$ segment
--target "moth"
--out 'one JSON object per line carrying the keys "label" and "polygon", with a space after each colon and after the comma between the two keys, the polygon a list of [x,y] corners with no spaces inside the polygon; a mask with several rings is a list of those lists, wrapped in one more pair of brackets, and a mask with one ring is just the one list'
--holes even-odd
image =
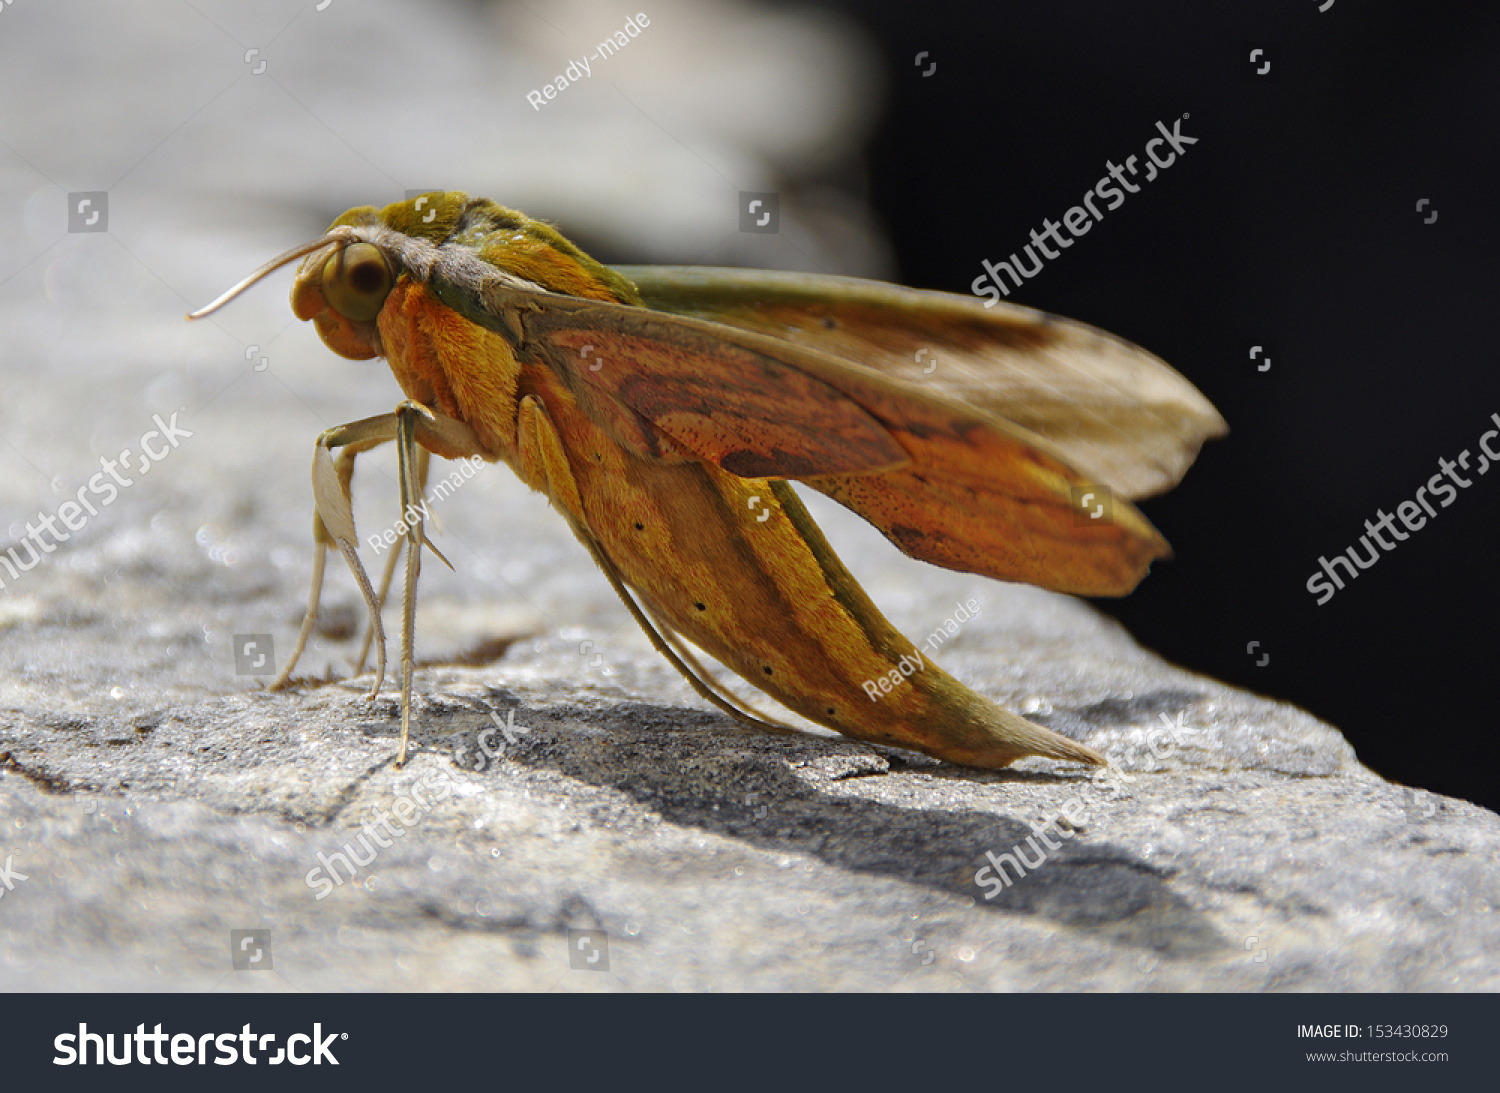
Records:
{"label": "moth", "polygon": [[[955,764],[996,769],[1029,755],[1103,765],[1099,752],[998,706],[933,665],[887,621],[840,561],[789,484],[795,480],[859,513],[909,556],[956,570],[1086,596],[1124,596],[1171,548],[1131,501],[1175,486],[1206,440],[1227,431],[1220,414],[1185,378],[1148,352],[1088,325],[1005,303],[843,277],[694,267],[604,267],[543,222],[462,192],[434,192],[386,206],[352,208],[321,237],[276,257],[189,319],[208,315],[272,271],[301,257],[290,304],[334,352],[355,360],[385,357],[406,398],[390,413],[331,428],[316,438],[313,467],[315,561],[308,607],[293,655],[272,686],[285,687],[316,621],[329,547],[343,555],[368,607],[377,663],[371,698],[381,689],[386,669],[381,610],[402,545],[406,546],[400,670],[402,724],[398,765],[405,762],[410,732],[416,585],[426,538],[422,507],[428,455],[502,462],[552,502],[651,641],[703,698],[735,718],[777,731],[796,731],[759,716],[701,665],[691,643],[802,717],[858,740],[920,751]],[[392,440],[397,446],[404,539],[393,549],[378,593],[361,565],[349,491],[356,455]],[[873,695],[865,684],[882,678],[903,681]]]}

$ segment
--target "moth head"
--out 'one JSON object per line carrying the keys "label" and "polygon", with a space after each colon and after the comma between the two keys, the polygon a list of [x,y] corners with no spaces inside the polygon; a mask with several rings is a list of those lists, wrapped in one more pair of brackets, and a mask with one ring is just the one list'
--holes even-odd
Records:
{"label": "moth head", "polygon": [[291,291],[292,310],[299,319],[312,320],[322,340],[335,352],[349,359],[367,359],[380,355],[381,350],[377,319],[400,274],[396,263],[381,247],[362,238],[340,239],[308,255],[299,269]]}
{"label": "moth head", "polygon": [[377,318],[403,273],[401,264],[379,241],[394,232],[439,243],[453,232],[469,199],[461,192],[430,192],[378,210],[370,206],[353,208],[336,219],[325,236],[277,256],[204,308],[187,316],[190,320],[210,314],[269,273],[298,258],[302,258],[291,292],[292,309],[299,319],[312,320],[321,338],[332,350],[349,359],[368,359],[382,354]]}

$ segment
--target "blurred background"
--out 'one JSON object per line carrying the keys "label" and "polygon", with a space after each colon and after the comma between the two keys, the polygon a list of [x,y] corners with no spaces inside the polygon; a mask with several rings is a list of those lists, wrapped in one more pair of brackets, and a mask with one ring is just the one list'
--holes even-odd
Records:
{"label": "blurred background", "polygon": [[[205,439],[86,527],[51,564],[76,568],[81,588],[125,579],[189,541],[234,595],[252,596],[261,566],[301,572],[305,517],[306,455],[319,428],[389,409],[398,393],[384,367],[335,359],[285,305],[286,273],[201,325],[181,320],[268,256],[320,233],[338,212],[428,189],[464,189],[550,220],[603,261],[756,266],[871,276],[957,292],[1071,206],[1106,172],[1175,120],[1198,143],[1011,297],[1089,322],[1143,345],[1185,373],[1226,415],[1232,435],[1209,446],[1181,488],[1143,506],[1178,551],[1125,600],[1099,602],[1143,643],[1184,666],[1300,705],[1340,727],[1369,766],[1395,780],[1500,807],[1493,670],[1499,597],[1492,567],[1500,486],[1486,476],[1322,607],[1305,587],[1322,557],[1344,550],[1479,437],[1500,405],[1495,347],[1500,11],[1475,5],[1356,2],[973,4],[698,2],[295,0],[12,0],[0,12],[0,525],[15,542],[38,510],[52,511],[98,468],[72,451],[110,454],[178,407]],[[517,558],[496,577],[435,575],[435,592],[478,604],[546,578],[542,561]],[[266,512],[263,538],[228,533],[256,516],[215,467],[275,482],[293,516]],[[306,443],[286,452],[255,443],[255,421],[293,429]],[[37,610],[4,589],[0,628]],[[760,195],[772,221],[745,231],[745,195]],[[1272,348],[1269,372],[1246,365],[1254,345]]]}

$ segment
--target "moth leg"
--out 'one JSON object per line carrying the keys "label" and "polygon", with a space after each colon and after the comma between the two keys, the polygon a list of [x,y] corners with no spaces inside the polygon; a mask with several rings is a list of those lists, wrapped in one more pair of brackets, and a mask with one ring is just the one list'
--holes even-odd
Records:
{"label": "moth leg", "polygon": [[[288,684],[316,624],[319,614],[321,595],[325,572],[327,551],[333,540],[320,514],[314,511],[313,534],[315,545],[314,563],[308,606],[295,643],[287,663],[267,689],[274,691],[284,689]],[[351,444],[342,449],[335,463],[335,472],[341,489],[345,496],[349,496],[355,457],[361,452],[376,446],[384,441],[376,440],[360,445]]]}
{"label": "moth leg", "polygon": [[[376,595],[375,613],[377,616],[383,611],[396,567],[404,551],[406,539],[403,537],[398,539],[389,552],[387,560]],[[373,616],[367,623],[359,652],[353,662],[353,677],[363,675],[371,646],[376,634],[377,624]]]}
{"label": "moth leg", "polygon": [[[402,537],[396,541],[389,553],[377,593],[377,603],[382,612],[386,603],[396,567],[405,548],[406,540]],[[418,492],[424,503],[431,456],[426,447],[419,447],[417,453],[417,470]],[[366,628],[362,644],[354,663],[354,676],[362,675],[375,632],[375,626],[371,622]]]}
{"label": "moth leg", "polygon": [[321,519],[315,513],[314,520],[315,551],[308,606],[292,651],[283,668],[267,688],[272,691],[280,691],[288,685],[317,620],[325,571],[328,542]]}
{"label": "moth leg", "polygon": [[431,415],[429,410],[407,399],[396,410],[398,465],[402,519],[406,528],[405,538],[407,545],[402,611],[401,650],[401,736],[396,768],[404,767],[409,739],[412,677],[414,670],[414,632],[416,587],[420,571],[422,547],[426,541],[424,529],[424,492],[417,480],[417,422],[422,415]]}
{"label": "moth leg", "polygon": [[[352,457],[342,478],[329,453],[334,448],[353,448],[358,452],[404,436],[413,444],[419,441],[445,453],[488,456],[470,427],[458,420],[438,415],[412,400],[404,400],[395,412],[328,429],[316,441],[312,476],[316,509],[328,540],[338,547],[356,580],[369,611],[377,653],[376,678],[368,696],[374,698],[383,682],[386,662],[385,642],[377,598],[359,558],[349,491]],[[402,452],[403,502],[403,518],[408,527],[407,542],[426,546],[442,557],[422,533],[419,508],[413,504],[415,454]],[[403,696],[403,758],[409,715],[409,685]],[[417,517],[415,530],[406,516]],[[413,569],[408,558],[408,574]]]}
{"label": "moth leg", "polygon": [[[400,403],[393,413],[343,427],[345,432],[334,431],[333,441],[356,444],[377,438],[396,440],[402,523],[405,529],[406,558],[401,637],[401,735],[396,767],[404,766],[409,743],[414,652],[415,600],[423,546],[429,549],[451,569],[451,564],[426,537],[424,527],[425,474],[419,471],[421,445],[430,444],[445,451],[467,455],[484,454],[477,437],[467,425],[453,418],[442,417],[410,398]],[[376,694],[384,676],[385,660],[384,634],[379,620],[383,596],[377,598],[359,561],[347,496],[341,493],[329,503],[344,506],[334,517],[346,523],[346,535],[333,534],[356,576],[370,612],[374,641],[378,643],[376,683],[370,695]],[[326,473],[320,489],[318,469],[315,463],[315,489],[321,510],[328,491]]]}
{"label": "moth leg", "polygon": [[[659,627],[637,602],[614,564],[577,515],[583,512],[582,502],[560,436],[539,399],[529,394],[520,401],[518,440],[522,466],[536,473],[560,512],[658,653],[674,666],[701,697],[736,720],[776,733],[800,735],[797,729],[761,718],[746,710],[737,696],[721,697],[718,684],[684,647],[685,660],[673,645],[683,640],[667,627]],[[686,662],[690,660],[697,671]]]}

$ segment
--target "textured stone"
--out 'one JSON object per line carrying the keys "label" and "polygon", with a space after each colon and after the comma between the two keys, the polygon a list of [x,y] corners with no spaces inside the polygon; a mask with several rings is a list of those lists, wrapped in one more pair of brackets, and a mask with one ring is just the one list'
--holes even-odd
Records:
{"label": "textured stone", "polygon": [[[785,739],[739,729],[702,705],[642,640],[558,519],[499,469],[488,470],[440,508],[451,542],[477,546],[459,568],[535,565],[519,577],[532,611],[487,636],[517,638],[500,660],[482,668],[431,667],[420,672],[419,753],[403,772],[392,769],[399,717],[390,687],[372,703],[349,681],[271,695],[234,676],[230,632],[292,635],[306,561],[276,566],[266,554],[300,541],[307,514],[299,474],[248,473],[234,453],[277,446],[274,418],[243,413],[244,444],[205,445],[160,470],[207,476],[218,488],[151,513],[146,489],[125,491],[108,535],[26,573],[7,601],[0,813],[19,880],[0,904],[1,986],[295,989],[1496,989],[1499,821],[1484,809],[1391,786],[1361,767],[1337,731],[1293,710],[1164,665],[1083,602],[911,564],[831,504],[817,510],[876,598],[910,634],[929,633],[961,598],[985,601],[942,660],[971,685],[1107,752],[1131,780],[1110,788],[1076,766],[1029,759],[1008,772],[974,772],[821,734]],[[1034,871],[987,900],[974,871],[1017,844],[1075,795],[1087,804],[1087,823]],[[417,786],[412,828],[323,900],[303,878],[346,842],[363,856],[358,827]],[[457,648],[477,609],[441,587],[472,585],[475,600],[503,594],[430,567],[434,596],[418,617],[423,648]],[[274,972],[231,971],[229,930],[271,928]],[[608,974],[569,969],[569,929],[608,935]],[[240,544],[229,566],[190,529],[217,494],[225,512],[212,538]],[[513,716],[509,745],[489,712]],[[479,735],[502,753],[480,765]],[[324,658],[358,643],[325,640]]]}
{"label": "textured stone", "polygon": [[[407,186],[492,177],[469,160],[427,158],[448,83],[407,89],[386,146],[358,89],[363,53],[336,6],[313,17],[299,4],[267,72],[321,113],[349,125],[342,143],[251,76],[233,82],[238,48],[173,4],[174,22],[129,15],[78,31],[80,77],[6,139],[57,176],[119,178],[109,235],[61,235],[61,191],[18,159],[0,159],[0,200],[25,207],[0,240],[0,357],[9,387],[0,445],[0,514],[9,545],[174,409],[191,435],[31,570],[4,582],[0,627],[0,989],[243,989],[1494,990],[1500,987],[1500,818],[1473,805],[1404,791],[1365,770],[1337,731],[1305,714],[1166,665],[1082,601],[933,569],[904,559],[870,528],[818,496],[808,502],[851,567],[896,624],[919,640],[972,596],[983,605],[939,660],[973,687],[1107,753],[1132,780],[1109,789],[1078,767],[1031,759],[1006,772],[974,772],[817,733],[792,739],[745,732],[707,709],[651,650],[559,518],[501,468],[488,468],[434,507],[455,573],[427,564],[418,625],[418,751],[406,771],[393,770],[398,722],[393,688],[367,703],[359,681],[270,694],[236,668],[237,635],[270,635],[284,657],[300,617],[310,560],[308,459],[318,430],[392,408],[400,394],[382,365],[337,360],[284,308],[285,275],[208,323],[185,328],[179,317],[280,247],[321,228],[327,207],[396,196],[371,162],[399,163]],[[417,784],[428,784],[410,829],[321,901],[305,877]],[[987,900],[974,875],[1077,797],[1087,820],[1033,871]],[[345,674],[360,619],[351,581],[331,565],[328,624],[302,667]],[[389,527],[397,512],[393,459],[377,452],[361,460],[355,507],[366,535]],[[44,146],[49,130],[96,107],[109,110],[90,172]],[[600,184],[698,214],[723,184],[620,186],[594,163]],[[229,934],[238,928],[271,930],[271,972],[232,970]],[[614,115],[556,135],[578,155],[614,164]],[[449,32],[455,81],[478,61],[448,14],[409,37],[419,51]],[[130,77],[155,48],[195,60],[162,86]],[[492,711],[514,727],[503,757],[472,770]],[[7,35],[60,18],[61,3],[6,8]],[[404,5],[386,4],[360,34],[399,35]],[[604,938],[609,972],[570,968]],[[16,63],[47,68],[25,82],[46,87],[54,62],[38,49]],[[504,103],[523,103],[527,69],[505,77]],[[225,84],[224,97],[199,118],[190,111]]]}

